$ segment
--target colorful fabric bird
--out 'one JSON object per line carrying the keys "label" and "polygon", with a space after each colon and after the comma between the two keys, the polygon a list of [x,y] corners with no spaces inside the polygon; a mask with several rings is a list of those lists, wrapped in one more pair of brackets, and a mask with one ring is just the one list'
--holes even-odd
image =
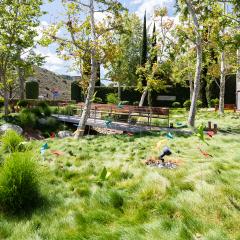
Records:
{"label": "colorful fabric bird", "polygon": [[52,150],[51,153],[57,155],[55,156],[60,156],[64,154],[62,151],[58,150]]}
{"label": "colorful fabric bird", "polygon": [[47,148],[48,150],[49,147],[47,143],[46,143],[41,147],[40,151],[41,155],[45,155],[44,154]]}
{"label": "colorful fabric bird", "polygon": [[208,153],[204,151],[200,148],[198,148],[204,157],[208,158],[209,157],[214,157]]}
{"label": "colorful fabric bird", "polygon": [[110,119],[106,119],[105,122],[106,127],[110,127],[112,123],[112,120]]}
{"label": "colorful fabric bird", "polygon": [[54,139],[52,138],[55,138],[55,133],[53,132],[51,132],[50,137],[50,138]]}
{"label": "colorful fabric bird", "polygon": [[208,145],[210,145],[206,142],[205,138],[204,133],[204,126],[202,125],[200,125],[197,130],[196,136],[203,142],[207,144]]}
{"label": "colorful fabric bird", "polygon": [[172,134],[170,132],[165,136],[169,139],[173,139],[174,138]]}
{"label": "colorful fabric bird", "polygon": [[213,131],[209,131],[208,130],[207,135],[212,138],[213,137],[215,133]]}
{"label": "colorful fabric bird", "polygon": [[121,108],[119,109],[123,108],[123,106],[121,102],[120,102],[117,104],[117,108]]}

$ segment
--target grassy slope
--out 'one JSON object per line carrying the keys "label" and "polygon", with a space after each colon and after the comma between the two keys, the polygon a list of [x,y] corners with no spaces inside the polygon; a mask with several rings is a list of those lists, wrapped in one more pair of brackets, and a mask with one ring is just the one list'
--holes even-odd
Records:
{"label": "grassy slope", "polygon": [[[47,140],[50,148],[46,153],[45,161],[40,160],[44,170],[45,185],[44,190],[50,200],[48,205],[34,212],[31,216],[16,218],[0,215],[0,239],[116,239],[210,239],[240,239],[240,220],[239,216],[240,194],[240,144],[239,135],[217,135],[209,141],[209,146],[203,144],[194,136],[186,138],[180,136],[168,141],[161,133],[153,135],[132,137],[126,136],[100,136],[93,138],[85,138],[79,141],[71,139],[59,140]],[[167,159],[181,160],[182,164],[175,170],[164,170],[145,166],[143,161],[150,156],[159,154],[159,149],[155,148],[157,144],[164,146],[164,141],[175,153]],[[111,174],[108,180],[101,187],[94,183],[101,171],[104,165]],[[230,115],[217,121],[225,128],[231,124],[233,129],[240,128],[238,119],[232,119]],[[207,159],[203,157],[197,148],[199,146],[215,157]],[[64,152],[63,156],[56,157],[49,151],[58,149]],[[216,118],[215,114],[208,114],[210,119]],[[37,150],[42,143],[35,142]],[[124,201],[122,208],[118,207],[121,203],[121,197]],[[201,119],[207,114],[200,113]]]}

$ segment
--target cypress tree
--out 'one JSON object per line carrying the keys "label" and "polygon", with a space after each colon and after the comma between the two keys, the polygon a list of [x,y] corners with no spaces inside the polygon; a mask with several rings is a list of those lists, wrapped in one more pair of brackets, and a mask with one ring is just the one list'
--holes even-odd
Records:
{"label": "cypress tree", "polygon": [[[145,12],[143,26],[143,32],[142,45],[142,49],[141,64],[142,68],[143,66],[144,68],[147,61],[147,33],[146,18],[146,10]],[[143,80],[142,85],[144,86],[148,85],[147,84],[146,80]]]}
{"label": "cypress tree", "polygon": [[151,60],[152,64],[155,63],[157,63],[157,52],[155,48],[156,48],[157,44],[156,28],[155,21],[154,23],[153,29],[152,42],[152,54],[151,58],[152,58]]}

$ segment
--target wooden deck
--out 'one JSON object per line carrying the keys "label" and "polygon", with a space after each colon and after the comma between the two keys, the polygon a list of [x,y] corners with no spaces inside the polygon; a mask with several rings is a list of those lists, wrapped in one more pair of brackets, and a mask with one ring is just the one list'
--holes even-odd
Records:
{"label": "wooden deck", "polygon": [[[105,128],[126,132],[133,133],[137,133],[153,131],[163,131],[180,133],[189,135],[193,133],[192,132],[178,129],[164,128],[160,127],[156,127],[140,125],[135,125],[127,123],[121,122],[113,122],[107,126],[106,122],[105,120],[89,118],[86,125],[91,126],[95,128]],[[54,117],[60,121],[73,124],[76,125],[79,123],[80,117],[78,116],[71,116],[65,115],[53,114],[52,116]]]}

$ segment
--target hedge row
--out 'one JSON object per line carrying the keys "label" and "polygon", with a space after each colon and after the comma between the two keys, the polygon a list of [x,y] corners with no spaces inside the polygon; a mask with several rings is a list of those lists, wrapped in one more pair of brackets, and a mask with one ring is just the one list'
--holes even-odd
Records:
{"label": "hedge row", "polygon": [[[189,100],[190,93],[189,88],[179,85],[174,86],[170,86],[165,90],[159,91],[161,92],[152,91],[151,96],[152,106],[164,106],[168,107],[172,106],[172,102],[178,102],[182,105],[187,100]],[[226,77],[226,83],[225,104],[234,104],[236,95],[235,96],[236,86],[236,75],[230,75]],[[140,101],[141,94],[138,90],[137,92],[134,87],[129,87],[125,88],[121,87],[121,100],[130,102],[128,104],[133,104]],[[97,98],[101,98],[102,103],[107,103],[107,95],[110,93],[118,93],[118,87],[95,87],[96,95]],[[72,93],[71,91],[72,100],[76,100],[77,102],[84,101],[84,98],[80,87],[76,84],[72,84]],[[210,87],[210,92],[209,99],[215,99],[219,97],[219,88],[217,84],[213,82]],[[164,101],[162,100],[160,101],[156,98],[159,96],[176,96],[176,100],[172,101]],[[144,104],[147,105],[147,97]]]}
{"label": "hedge row", "polygon": [[27,81],[25,85],[26,99],[38,99],[39,93],[39,83],[35,81]]}

